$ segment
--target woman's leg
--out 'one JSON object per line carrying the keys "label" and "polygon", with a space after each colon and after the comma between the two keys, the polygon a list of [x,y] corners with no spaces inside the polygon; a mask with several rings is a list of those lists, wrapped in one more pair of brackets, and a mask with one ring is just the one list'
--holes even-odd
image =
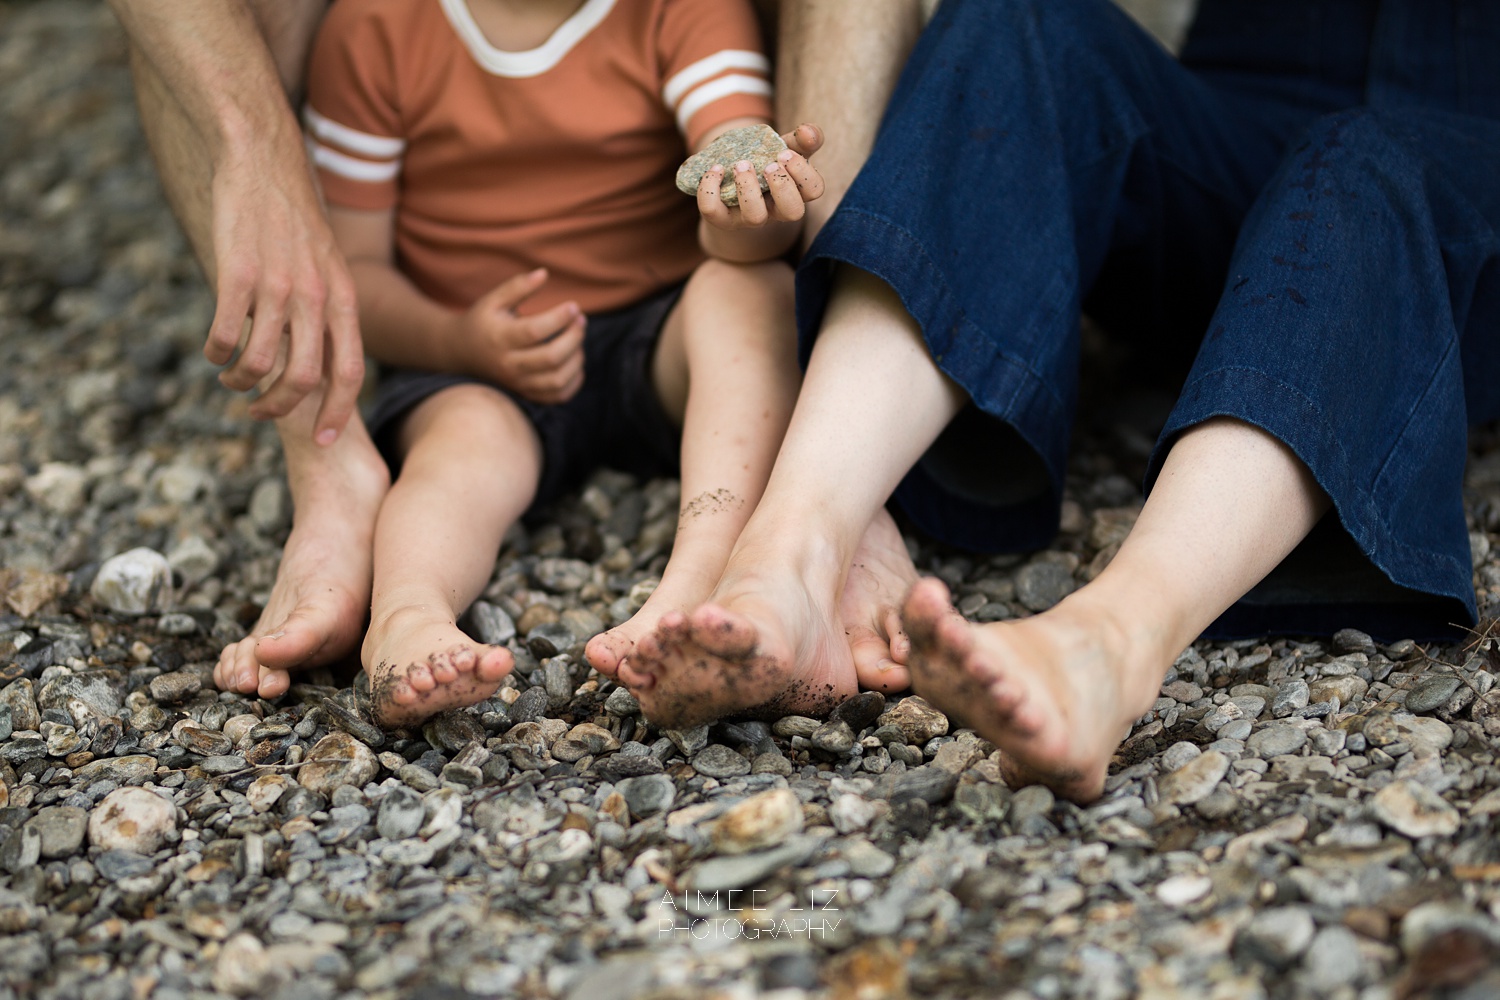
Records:
{"label": "woman's leg", "polygon": [[408,725],[442,711],[473,704],[489,696],[514,664],[507,649],[479,644],[459,630],[456,620],[481,592],[489,577],[505,531],[529,506],[541,471],[541,447],[527,418],[507,397],[491,387],[468,384],[446,388],[415,407],[400,429],[402,468],[381,509],[375,531],[373,602],[370,627],[361,651],[377,720],[386,725]]}
{"label": "woman's leg", "polygon": [[[1245,222],[1225,292],[1158,450],[1155,480],[1142,514],[1117,556],[1097,579],[1045,613],[1017,622],[972,627],[953,614],[941,584],[924,581],[905,606],[916,688],[1006,750],[1019,778],[1046,782],[1068,797],[1085,800],[1100,794],[1109,758],[1131,722],[1152,705],[1163,673],[1177,653],[1277,567],[1329,509],[1385,581],[1387,600],[1379,604],[1344,603],[1316,622],[1303,607],[1284,611],[1319,633],[1351,625],[1381,634],[1402,608],[1387,601],[1398,585],[1425,615],[1429,635],[1472,613],[1471,566],[1460,489],[1466,454],[1466,419],[1500,412],[1500,350],[1493,336],[1500,317],[1500,205],[1487,167],[1500,155],[1500,123],[1359,110],[1328,117],[1292,152]],[[1423,619],[1408,611],[1402,630]]]}
{"label": "woman's leg", "polygon": [[1139,518],[1114,560],[1098,578],[1041,615],[1012,622],[971,625],[955,614],[943,584],[930,578],[917,585],[905,604],[904,621],[913,643],[911,665],[916,690],[944,711],[964,721],[1006,752],[1013,784],[1046,783],[1068,798],[1086,802],[1100,795],[1111,756],[1132,725],[1156,700],[1164,673],[1184,648],[1293,550],[1327,509],[1327,500],[1304,465],[1277,438],[1242,422],[1222,417],[1194,427],[1177,441]]}

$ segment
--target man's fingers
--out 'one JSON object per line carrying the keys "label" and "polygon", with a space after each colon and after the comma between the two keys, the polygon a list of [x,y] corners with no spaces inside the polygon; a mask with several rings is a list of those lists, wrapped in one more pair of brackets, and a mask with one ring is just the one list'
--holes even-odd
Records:
{"label": "man's fingers", "polygon": [[363,383],[365,367],[363,347],[358,325],[357,305],[352,280],[343,275],[332,283],[327,310],[325,365],[328,383],[315,423],[314,439],[320,444],[328,445],[333,443],[355,410]]}
{"label": "man's fingers", "polygon": [[299,291],[293,298],[288,338],[287,362],[275,381],[251,406],[250,415],[257,419],[278,418],[287,414],[317,386],[322,377],[324,354],[324,303],[321,282],[313,287]]}
{"label": "man's fingers", "polygon": [[712,225],[718,228],[730,228],[732,224],[732,213],[722,200],[721,193],[724,177],[724,169],[719,166],[714,166],[705,172],[697,189],[696,200],[700,214]]}
{"label": "man's fingers", "polygon": [[249,278],[231,265],[222,271],[218,283],[216,309],[204,349],[205,358],[215,365],[224,365],[232,358],[242,336],[245,320],[251,309],[253,277]]}
{"label": "man's fingers", "polygon": [[803,123],[791,132],[784,134],[782,138],[789,148],[795,151],[804,157],[810,157],[820,149],[824,142],[824,136],[821,129],[817,126],[809,123]]}
{"label": "man's fingers", "polygon": [[741,221],[748,226],[758,226],[764,224],[769,216],[759,185],[759,179],[749,161],[741,161],[735,164],[734,181],[739,203]]}
{"label": "man's fingers", "polygon": [[774,218],[783,221],[796,221],[801,219],[805,213],[805,204],[797,187],[785,170],[777,163],[766,166],[765,173],[769,187]]}
{"label": "man's fingers", "polygon": [[285,292],[257,295],[251,333],[238,358],[231,367],[220,374],[220,383],[235,391],[247,391],[255,387],[272,369],[277,358],[286,321],[285,304]]}
{"label": "man's fingers", "polygon": [[803,200],[809,202],[821,197],[824,192],[825,184],[821,175],[804,157],[789,149],[778,155],[778,163],[786,170],[798,189]]}

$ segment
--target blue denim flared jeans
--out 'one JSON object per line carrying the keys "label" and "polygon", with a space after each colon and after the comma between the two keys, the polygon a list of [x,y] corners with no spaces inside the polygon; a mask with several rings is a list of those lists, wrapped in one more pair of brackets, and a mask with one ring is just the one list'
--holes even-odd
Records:
{"label": "blue denim flared jeans", "polygon": [[1500,417],[1500,3],[1493,0],[1205,0],[1178,60],[1105,0],[945,0],[902,75],[871,158],[799,270],[798,307],[805,359],[823,316],[835,262],[852,264],[890,283],[921,328],[934,360],[973,400],[900,485],[895,498],[919,527],[946,543],[982,552],[1043,548],[1055,533],[1078,392],[1080,312],[1140,344],[1189,345],[1197,354],[1148,468],[1148,490],[1174,440],[1187,428],[1221,415],[1259,426],[1291,447],[1332,500],[1332,513],[1282,567],[1215,624],[1213,634],[1324,633],[1350,625],[1387,637],[1440,635],[1477,617],[1462,494],[1468,423]]}

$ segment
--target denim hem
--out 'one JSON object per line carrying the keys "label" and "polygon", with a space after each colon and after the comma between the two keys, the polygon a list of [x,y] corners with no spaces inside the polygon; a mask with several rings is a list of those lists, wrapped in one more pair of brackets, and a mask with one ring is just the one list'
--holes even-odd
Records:
{"label": "denim hem", "polygon": [[1397,586],[1458,601],[1469,615],[1468,625],[1477,621],[1477,609],[1471,581],[1472,566],[1449,553],[1408,544],[1387,524],[1373,495],[1354,478],[1344,451],[1330,425],[1316,405],[1302,393],[1258,370],[1241,368],[1222,368],[1207,372],[1186,385],[1150,459],[1145,485],[1147,493],[1153,487],[1172,443],[1182,431],[1215,417],[1232,417],[1251,424],[1279,439],[1304,463],[1330,499],[1341,524],[1368,560]]}
{"label": "denim hem", "polygon": [[[920,328],[928,350],[940,370],[961,387],[981,411],[1013,426],[1026,443],[1042,458],[1057,495],[1061,496],[1072,421],[1071,405],[1058,398],[1050,381],[1031,368],[1023,359],[1004,350],[995,339],[970,319],[945,277],[945,273],[914,234],[891,221],[847,205],[840,208],[815,241],[798,270],[796,292],[800,361],[806,367],[827,305],[834,263],[850,264],[879,278],[891,287]],[[1056,302],[1051,309],[1038,305],[1038,324],[1059,312]],[[1046,302],[1046,293],[1036,301]]]}

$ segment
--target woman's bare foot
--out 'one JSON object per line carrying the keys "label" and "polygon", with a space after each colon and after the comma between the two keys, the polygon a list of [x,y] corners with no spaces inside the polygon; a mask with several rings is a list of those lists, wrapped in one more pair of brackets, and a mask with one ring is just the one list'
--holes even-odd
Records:
{"label": "woman's bare foot", "polygon": [[440,712],[470,706],[491,696],[514,665],[512,654],[505,648],[477,643],[459,629],[446,609],[422,606],[397,609],[371,625],[362,647],[361,658],[369,678],[373,716],[378,723],[387,727],[410,726]]}
{"label": "woman's bare foot", "polygon": [[906,665],[911,644],[900,621],[901,601],[919,577],[904,541],[890,514],[882,507],[872,519],[851,562],[839,604],[839,618],[851,651],[859,687],[889,693],[904,690],[911,685]]}
{"label": "woman's bare foot", "polygon": [[833,613],[831,597],[821,602],[811,593],[803,575],[793,571],[767,572],[768,561],[757,559],[753,553],[739,553],[736,560],[755,569],[738,574],[731,568],[708,602],[686,614],[674,611],[663,616],[655,630],[639,638],[634,653],[621,668],[618,676],[636,695],[647,718],[660,725],[682,728],[737,714],[821,714],[859,690],[851,648]]}
{"label": "woman's bare foot", "polygon": [[973,626],[952,608],[947,589],[936,579],[922,579],[904,603],[903,620],[912,642],[910,668],[917,693],[1002,748],[1011,785],[1045,784],[1067,799],[1085,803],[1101,795],[1110,759],[1134,721],[1152,706],[1170,657],[1135,640],[1108,613],[1092,606],[1085,589],[1045,613],[1018,621]]}
{"label": "woman's bare foot", "polygon": [[296,513],[269,600],[247,638],[225,646],[213,675],[221,688],[271,699],[285,693],[291,684],[290,672],[331,662],[356,649],[368,609],[371,585],[373,532],[378,508],[389,487],[389,472],[362,427],[352,424],[319,465],[305,468],[306,481],[293,484]]}

